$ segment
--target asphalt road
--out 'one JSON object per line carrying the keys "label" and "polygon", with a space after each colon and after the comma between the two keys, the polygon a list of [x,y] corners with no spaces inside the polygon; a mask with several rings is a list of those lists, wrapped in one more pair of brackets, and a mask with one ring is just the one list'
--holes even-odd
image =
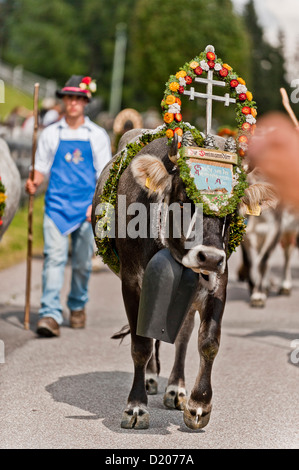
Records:
{"label": "asphalt road", "polygon": [[[299,339],[299,256],[296,252],[293,261],[294,288],[290,298],[276,295],[282,264],[281,252],[279,247],[271,259],[272,288],[265,309],[250,309],[247,286],[237,280],[236,271],[239,261],[239,252],[231,257],[227,302],[224,315],[220,349],[215,361],[212,376],[213,394],[213,409],[209,425],[201,431],[192,431],[184,425],[182,412],[165,409],[163,405],[163,396],[174,355],[174,346],[162,342],[161,353],[161,369],[158,395],[149,397],[150,429],[141,431],[120,429],[120,422],[131,384],[133,367],[130,355],[130,337],[126,338],[122,344],[110,338],[126,321],[118,278],[102,265],[98,271],[92,273],[87,325],[84,330],[73,330],[68,327],[68,313],[65,309],[65,323],[61,330],[61,338],[37,338],[35,332],[41,287],[42,259],[33,259],[30,328],[27,332],[23,327],[26,264],[22,263],[0,272],[0,338],[5,348],[5,354],[0,365],[0,449],[101,449],[112,450],[116,456],[124,449],[132,450],[149,449],[297,449],[299,445],[299,355],[292,346],[292,341]],[[186,369],[187,390],[191,390],[199,367],[196,339],[199,319],[197,319],[188,350]],[[68,266],[63,294],[64,303],[70,279],[70,271]]]}

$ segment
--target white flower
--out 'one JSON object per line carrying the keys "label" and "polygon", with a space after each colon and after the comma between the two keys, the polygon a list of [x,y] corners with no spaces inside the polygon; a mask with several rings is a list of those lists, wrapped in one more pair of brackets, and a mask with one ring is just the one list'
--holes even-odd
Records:
{"label": "white flower", "polygon": [[205,60],[201,60],[203,61],[200,61],[200,67],[203,69],[201,70],[207,71],[209,70],[209,66]]}
{"label": "white flower", "polygon": [[79,85],[80,89],[85,90],[87,87],[88,86],[84,83],[80,83]]}
{"label": "white flower", "polygon": [[247,87],[245,85],[239,84],[235,89],[238,94],[242,93],[246,93],[247,91]]}
{"label": "white flower", "polygon": [[248,122],[250,124],[254,124],[256,123],[256,119],[250,114],[249,113],[246,117],[246,122]]}
{"label": "white flower", "polygon": [[179,81],[180,86],[184,86],[185,87],[186,86],[186,82],[185,78],[181,77],[180,76]]}
{"label": "white flower", "polygon": [[220,71],[222,69],[222,65],[219,63],[215,63],[214,70],[216,71]]}
{"label": "white flower", "polygon": [[97,89],[97,87],[95,82],[93,80],[89,85],[89,89],[93,94]]}
{"label": "white flower", "polygon": [[168,112],[168,113],[172,113],[174,114],[179,113],[181,108],[179,104],[177,103],[173,103],[175,104],[169,105]]}

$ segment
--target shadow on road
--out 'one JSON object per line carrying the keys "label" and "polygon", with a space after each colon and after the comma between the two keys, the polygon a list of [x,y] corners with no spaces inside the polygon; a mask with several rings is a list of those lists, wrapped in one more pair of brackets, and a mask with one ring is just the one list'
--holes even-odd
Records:
{"label": "shadow on road", "polygon": [[[46,390],[56,402],[67,404],[89,413],[88,415],[81,414],[69,416],[65,418],[83,420],[98,420],[102,419],[105,426],[114,432],[127,433],[135,433],[167,435],[172,433],[167,429],[174,426],[181,432],[196,432],[191,430],[186,427],[183,421],[183,415],[181,411],[166,409],[163,404],[163,394],[167,384],[167,379],[163,377],[159,377],[159,388],[161,391],[156,395],[149,395],[148,406],[150,414],[150,428],[146,430],[127,430],[120,427],[122,413],[127,401],[127,397],[133,380],[133,374],[121,371],[114,371],[112,372],[93,372],[70,376],[61,377],[55,382],[47,386]],[[204,432],[202,429],[197,432]]]}

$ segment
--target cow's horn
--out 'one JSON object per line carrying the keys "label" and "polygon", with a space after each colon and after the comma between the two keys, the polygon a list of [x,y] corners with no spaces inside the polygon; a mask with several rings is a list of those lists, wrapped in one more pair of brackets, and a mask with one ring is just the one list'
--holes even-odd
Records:
{"label": "cow's horn", "polygon": [[178,152],[178,137],[177,133],[174,133],[174,135],[169,151],[168,156],[172,163],[176,164],[179,157]]}

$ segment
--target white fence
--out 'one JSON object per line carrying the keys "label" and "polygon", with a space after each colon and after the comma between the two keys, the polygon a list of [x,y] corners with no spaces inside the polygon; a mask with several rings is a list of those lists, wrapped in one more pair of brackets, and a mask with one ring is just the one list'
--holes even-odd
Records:
{"label": "white fence", "polygon": [[47,97],[51,97],[55,96],[55,92],[57,88],[57,84],[55,80],[46,79],[40,76],[24,70],[22,65],[12,66],[1,61],[0,62],[0,80],[2,80],[6,83],[23,92],[27,93],[32,94],[34,90],[34,84],[39,82],[39,94],[41,98]]}

